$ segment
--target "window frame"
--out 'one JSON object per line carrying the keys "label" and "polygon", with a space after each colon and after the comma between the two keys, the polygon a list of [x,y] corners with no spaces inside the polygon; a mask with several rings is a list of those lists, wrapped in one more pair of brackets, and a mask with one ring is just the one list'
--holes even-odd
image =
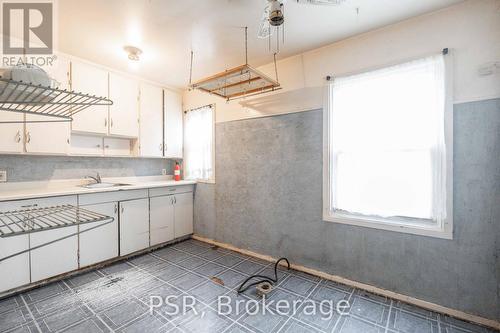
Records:
{"label": "window frame", "polygon": [[[213,169],[212,176],[208,179],[194,179],[197,183],[216,184],[216,168],[215,170],[216,165],[215,158],[216,156],[215,151],[216,147],[215,142],[215,132],[216,110],[216,103],[211,104],[203,105],[202,106],[183,111],[183,132],[185,136],[185,131],[186,115],[188,112],[192,112],[202,108],[209,107],[212,109],[212,139],[211,143],[212,147],[212,171]],[[183,142],[183,155],[186,156],[185,151],[186,146]],[[184,169],[187,164],[186,158],[184,160]],[[183,141],[186,139],[183,137]]]}
{"label": "window frame", "polygon": [[[446,152],[446,219],[440,223],[426,223],[421,219],[402,217],[392,217],[388,218],[358,214],[346,212],[333,212],[331,208],[331,198],[333,187],[331,182],[332,168],[331,162],[332,160],[330,145],[331,139],[330,130],[331,110],[329,97],[331,82],[327,82],[324,92],[323,123],[323,210],[322,215],[323,221],[357,226],[389,231],[447,239],[453,239],[453,97],[452,54],[443,52],[445,69],[445,99],[444,122],[444,129]],[[340,76],[351,76],[401,64],[424,57],[426,56],[415,58],[394,63],[363,70],[358,72],[345,74]]]}

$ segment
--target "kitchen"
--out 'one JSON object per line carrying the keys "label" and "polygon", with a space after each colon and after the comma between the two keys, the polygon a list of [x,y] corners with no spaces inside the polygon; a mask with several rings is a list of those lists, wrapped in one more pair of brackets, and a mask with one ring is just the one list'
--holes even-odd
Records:
{"label": "kitchen", "polygon": [[109,1],[45,0],[29,2],[4,0],[2,6],[2,67],[0,71],[0,332],[495,332],[500,330],[499,262],[500,212],[499,196],[500,176],[500,2],[496,0],[442,0],[373,2],[366,0],[235,0],[173,1],[145,0]]}

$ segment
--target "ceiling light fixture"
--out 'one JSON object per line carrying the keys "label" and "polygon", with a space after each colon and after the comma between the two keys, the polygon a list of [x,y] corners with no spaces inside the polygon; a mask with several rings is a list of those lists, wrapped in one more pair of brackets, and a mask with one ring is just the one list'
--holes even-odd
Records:
{"label": "ceiling light fixture", "polygon": [[130,60],[135,61],[139,61],[140,59],[140,55],[143,53],[142,50],[136,47],[128,45],[129,46],[124,46],[124,49],[127,53],[129,61]]}

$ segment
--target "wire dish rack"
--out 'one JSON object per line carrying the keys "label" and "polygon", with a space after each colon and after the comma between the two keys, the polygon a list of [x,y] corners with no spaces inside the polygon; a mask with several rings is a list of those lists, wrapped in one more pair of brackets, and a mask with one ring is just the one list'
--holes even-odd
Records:
{"label": "wire dish rack", "polygon": [[0,123],[26,123],[49,122],[68,122],[73,120],[73,116],[79,112],[89,107],[98,105],[105,106],[114,104],[110,99],[82,93],[40,85],[36,85],[20,81],[16,81],[0,77],[0,111],[4,111],[44,116],[48,118],[41,120],[5,121],[0,121]]}
{"label": "wire dish rack", "polygon": [[71,205],[56,206],[40,208],[33,208],[21,210],[2,212],[0,214],[0,237],[4,238],[9,237],[43,231],[72,226],[100,222],[104,222],[109,223],[114,221],[113,217],[101,214],[85,209]]}

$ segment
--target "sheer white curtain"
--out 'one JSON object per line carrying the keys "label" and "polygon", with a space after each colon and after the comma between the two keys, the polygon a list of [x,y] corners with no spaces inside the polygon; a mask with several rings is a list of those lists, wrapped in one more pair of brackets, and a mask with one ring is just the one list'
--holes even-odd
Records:
{"label": "sheer white curtain", "polygon": [[442,221],[446,216],[446,154],[444,126],[445,108],[445,68],[443,56],[437,55],[402,64],[349,77],[336,78],[330,86],[329,115],[329,155],[331,168],[330,187],[330,206],[333,212],[348,213],[385,217],[404,217]]}
{"label": "sheer white curtain", "polygon": [[184,123],[184,152],[185,166],[184,171],[186,179],[207,180],[205,181],[213,180],[214,175],[213,164],[214,147],[213,138],[213,106],[206,106],[201,108],[189,111],[185,114]]}

